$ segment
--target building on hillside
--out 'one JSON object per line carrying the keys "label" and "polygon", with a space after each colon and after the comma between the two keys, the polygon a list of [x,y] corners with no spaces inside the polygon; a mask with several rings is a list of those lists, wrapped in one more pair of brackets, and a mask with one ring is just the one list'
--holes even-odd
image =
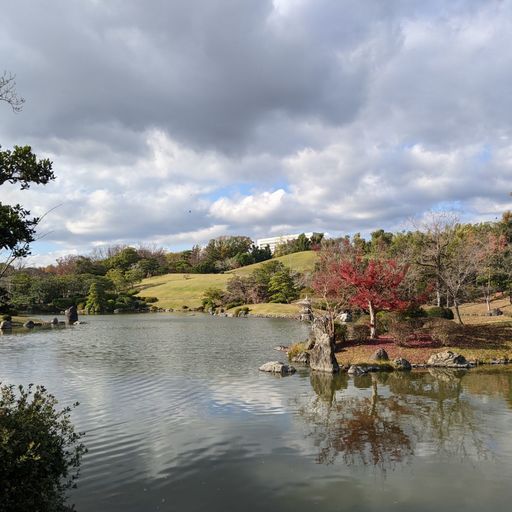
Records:
{"label": "building on hillside", "polygon": [[[272,253],[274,253],[277,246],[283,243],[293,240],[297,239],[301,233],[297,234],[284,235],[273,237],[258,239],[256,242],[257,247],[261,249],[266,247],[268,245]],[[304,233],[307,238],[311,238],[314,233],[312,232],[310,233]]]}

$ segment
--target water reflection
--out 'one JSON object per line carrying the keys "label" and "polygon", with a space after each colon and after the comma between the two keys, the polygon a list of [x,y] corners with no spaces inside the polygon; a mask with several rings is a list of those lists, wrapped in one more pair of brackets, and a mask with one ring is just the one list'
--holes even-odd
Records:
{"label": "water reflection", "polygon": [[[464,382],[466,372],[437,369],[422,373],[377,373],[356,377],[351,380],[345,375],[334,376],[315,373],[311,373],[311,385],[316,394],[298,405],[298,412],[306,421],[310,428],[309,434],[317,447],[317,462],[321,464],[332,464],[339,456],[346,465],[370,465],[386,470],[407,462],[415,455],[433,455],[461,459],[480,460],[493,455],[491,438],[484,432],[485,418],[473,404],[469,395],[464,392]],[[467,381],[474,392],[477,387],[475,383],[478,379],[478,375]]]}

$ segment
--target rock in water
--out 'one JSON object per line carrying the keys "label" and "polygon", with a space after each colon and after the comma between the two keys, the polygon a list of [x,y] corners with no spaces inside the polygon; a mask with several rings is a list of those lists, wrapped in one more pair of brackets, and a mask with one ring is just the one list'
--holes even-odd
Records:
{"label": "rock in water", "polygon": [[67,319],[68,324],[72,325],[73,324],[78,321],[78,315],[77,310],[75,306],[72,306],[65,310],[65,314]]}
{"label": "rock in water", "polygon": [[35,327],[35,323],[32,321],[30,320],[26,322],[23,325],[25,328],[32,329]]}
{"label": "rock in water", "polygon": [[330,339],[329,335],[315,328],[315,343],[313,348],[309,352],[309,364],[311,369],[331,373],[335,373],[339,371],[339,366],[335,356],[334,342]]}
{"label": "rock in water", "polygon": [[367,373],[367,370],[364,368],[360,366],[356,365],[351,365],[349,369],[348,370],[348,374],[354,375],[356,376],[363,375]]}
{"label": "rock in water", "polygon": [[295,373],[296,369],[291,365],[287,365],[278,361],[272,361],[264,364],[258,369],[261,371],[275,373],[280,373],[281,375]]}
{"label": "rock in water", "polygon": [[8,330],[12,329],[12,322],[9,320],[2,320],[4,321],[0,322],[0,330]]}
{"label": "rock in water", "polygon": [[371,357],[370,359],[372,360],[379,361],[388,361],[389,357],[387,353],[383,348],[379,348]]}
{"label": "rock in water", "polygon": [[449,351],[444,351],[431,355],[427,363],[428,366],[448,367],[453,368],[466,368],[470,366],[466,359],[462,355]]}
{"label": "rock in water", "polygon": [[396,370],[407,371],[411,371],[412,367],[409,361],[403,358],[398,358],[394,360],[394,365]]}

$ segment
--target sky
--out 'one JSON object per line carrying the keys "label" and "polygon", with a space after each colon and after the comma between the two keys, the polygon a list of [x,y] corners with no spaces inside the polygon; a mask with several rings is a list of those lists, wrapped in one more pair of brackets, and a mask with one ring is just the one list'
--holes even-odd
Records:
{"label": "sky", "polygon": [[512,0],[159,0],[90,0],[0,1],[0,69],[16,74],[17,92],[27,100],[21,113],[13,113],[6,104],[0,104],[0,143],[4,149],[28,143],[39,156],[52,159],[56,181],[24,191],[4,185],[0,190],[0,202],[22,204],[37,216],[49,212],[39,227],[41,239],[33,245],[32,264],[47,264],[65,254],[87,253],[97,246],[116,244],[147,244],[179,250],[221,235],[242,234],[256,238],[292,233],[319,231],[334,234],[406,229],[409,220],[431,210],[455,210],[464,221],[492,221],[512,206],[512,93]]}

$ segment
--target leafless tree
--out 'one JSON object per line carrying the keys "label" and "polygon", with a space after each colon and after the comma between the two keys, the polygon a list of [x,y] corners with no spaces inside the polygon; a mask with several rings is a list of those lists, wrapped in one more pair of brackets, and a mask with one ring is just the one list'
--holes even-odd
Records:
{"label": "leafless tree", "polygon": [[22,110],[25,100],[23,97],[19,96],[16,90],[16,85],[15,76],[5,70],[0,77],[0,100],[8,103],[11,107],[14,112],[19,112]]}

